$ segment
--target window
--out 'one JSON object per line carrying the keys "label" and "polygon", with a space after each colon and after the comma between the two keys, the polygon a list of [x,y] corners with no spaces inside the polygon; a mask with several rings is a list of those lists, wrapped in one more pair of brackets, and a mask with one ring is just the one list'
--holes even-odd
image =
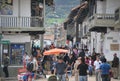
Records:
{"label": "window", "polygon": [[11,44],[10,47],[10,64],[13,65],[22,65],[23,63],[23,58],[22,60],[23,56],[23,55],[25,51],[25,45],[23,44]]}
{"label": "window", "polygon": [[120,9],[117,9],[115,12],[115,21],[119,20],[119,17]]}

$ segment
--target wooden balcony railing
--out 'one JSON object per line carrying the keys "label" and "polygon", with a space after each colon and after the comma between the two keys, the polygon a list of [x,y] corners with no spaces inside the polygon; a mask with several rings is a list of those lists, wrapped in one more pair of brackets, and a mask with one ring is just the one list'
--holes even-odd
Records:
{"label": "wooden balcony railing", "polygon": [[33,27],[43,27],[43,18],[41,17],[36,17],[38,16],[34,17],[20,17],[6,16],[0,16],[0,27],[3,28],[24,28],[28,27],[26,28]]}
{"label": "wooden balcony railing", "polygon": [[86,25],[90,28],[88,29],[95,27],[114,27],[114,22],[115,24],[114,18],[114,14],[96,14],[92,16],[88,19],[87,23],[88,21],[88,25]]}

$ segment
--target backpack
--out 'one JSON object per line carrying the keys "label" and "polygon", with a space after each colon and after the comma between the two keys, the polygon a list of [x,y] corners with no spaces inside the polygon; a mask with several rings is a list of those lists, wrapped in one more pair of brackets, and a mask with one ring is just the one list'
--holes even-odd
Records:
{"label": "backpack", "polygon": [[30,61],[27,65],[27,70],[30,72],[34,71],[33,70],[34,64],[31,62]]}

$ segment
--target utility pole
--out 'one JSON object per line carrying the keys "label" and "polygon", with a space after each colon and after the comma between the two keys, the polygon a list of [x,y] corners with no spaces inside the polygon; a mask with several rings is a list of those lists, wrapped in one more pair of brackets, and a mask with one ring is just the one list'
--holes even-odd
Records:
{"label": "utility pole", "polygon": [[[45,12],[46,14],[45,10],[45,6],[46,2],[47,1],[43,0],[43,30],[45,27]],[[44,34],[41,34],[41,48],[43,49],[44,36]]]}
{"label": "utility pole", "polygon": [[1,45],[2,33],[0,29],[0,60],[1,58],[0,62],[1,60],[0,64],[2,64],[2,43]]}

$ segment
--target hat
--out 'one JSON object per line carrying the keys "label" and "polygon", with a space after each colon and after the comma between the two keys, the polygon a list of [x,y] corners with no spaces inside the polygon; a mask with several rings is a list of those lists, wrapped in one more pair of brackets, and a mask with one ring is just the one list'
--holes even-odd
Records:
{"label": "hat", "polygon": [[63,58],[62,57],[58,57],[59,60],[63,60]]}
{"label": "hat", "polygon": [[114,55],[115,56],[117,56],[116,52]]}
{"label": "hat", "polygon": [[108,59],[104,58],[103,57],[102,62],[106,62],[107,60]]}

